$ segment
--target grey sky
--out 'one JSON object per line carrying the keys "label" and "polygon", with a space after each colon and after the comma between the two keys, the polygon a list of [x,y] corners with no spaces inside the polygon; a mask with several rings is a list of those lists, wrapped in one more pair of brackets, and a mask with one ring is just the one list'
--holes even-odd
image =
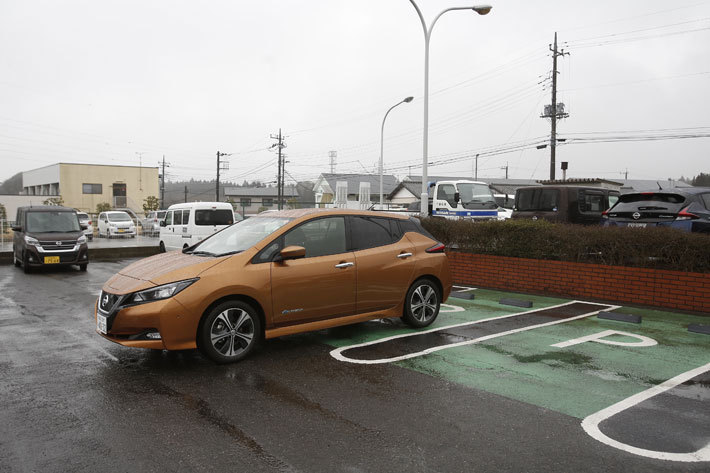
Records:
{"label": "grey sky", "polygon": [[[407,0],[203,2],[166,1],[69,1],[0,0],[0,181],[20,171],[62,161],[138,165],[140,151],[143,165],[156,165],[164,153],[170,164],[168,179],[214,178],[216,150],[233,154],[225,179],[275,181],[275,155],[267,150],[280,126],[288,137],[288,173],[299,180],[312,179],[328,168],[328,150],[338,150],[337,172],[375,172],[379,153],[380,123],[387,108],[410,94],[416,99],[389,114],[385,137],[385,171],[401,176],[421,173],[422,153],[423,33],[415,11]],[[430,162],[455,158],[453,163],[430,167],[429,174],[471,176],[473,154],[523,141],[532,148],[479,159],[479,177],[501,177],[508,162],[510,178],[548,178],[550,151],[533,148],[549,133],[549,124],[539,117],[551,94],[541,83],[552,68],[548,45],[558,30],[560,45],[571,53],[560,60],[559,97],[571,115],[557,126],[560,137],[602,137],[601,131],[620,138],[656,135],[710,134],[710,1],[516,1],[491,2],[493,9],[487,17],[468,12],[450,12],[441,18],[433,31],[431,51]],[[558,161],[570,161],[569,176],[619,179],[628,167],[629,178],[662,179],[708,172],[710,138],[630,142],[567,144],[558,148]],[[418,0],[429,22],[444,7],[469,4],[451,0]]]}

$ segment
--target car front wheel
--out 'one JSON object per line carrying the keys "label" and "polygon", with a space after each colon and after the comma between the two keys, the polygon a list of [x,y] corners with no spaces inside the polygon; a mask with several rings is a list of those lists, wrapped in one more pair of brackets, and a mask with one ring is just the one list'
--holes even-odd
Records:
{"label": "car front wheel", "polygon": [[228,301],[217,306],[207,315],[200,328],[198,336],[198,345],[202,353],[217,363],[221,364],[235,362],[245,357],[255,348],[261,336],[261,322],[257,312],[252,306],[240,301]]}
{"label": "car front wheel", "polygon": [[405,323],[413,327],[419,328],[429,326],[437,317],[440,309],[441,299],[440,293],[436,284],[432,281],[428,279],[419,279],[410,288],[407,293],[405,303],[404,312],[402,319]]}

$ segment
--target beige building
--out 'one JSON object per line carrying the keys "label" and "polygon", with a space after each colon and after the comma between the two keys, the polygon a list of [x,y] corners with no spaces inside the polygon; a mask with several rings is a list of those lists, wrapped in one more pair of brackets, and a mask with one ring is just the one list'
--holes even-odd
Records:
{"label": "beige building", "polygon": [[23,173],[23,194],[31,196],[61,197],[65,206],[74,208],[87,212],[94,213],[98,203],[108,203],[114,208],[129,209],[142,214],[144,199],[151,195],[159,198],[159,176],[157,167],[145,167],[64,163],[58,163]]}

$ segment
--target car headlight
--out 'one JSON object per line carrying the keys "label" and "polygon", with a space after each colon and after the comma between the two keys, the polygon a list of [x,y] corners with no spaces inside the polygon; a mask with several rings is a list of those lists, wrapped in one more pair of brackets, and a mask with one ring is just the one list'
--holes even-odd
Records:
{"label": "car headlight", "polygon": [[82,234],[77,240],[77,244],[81,244],[86,243],[87,239],[86,239],[85,235]]}
{"label": "car headlight", "polygon": [[38,240],[32,237],[26,236],[24,238],[27,245],[39,246],[40,244]]}
{"label": "car headlight", "polygon": [[195,278],[193,279],[185,280],[171,283],[136,292],[129,297],[127,301],[128,304],[135,304],[144,303],[166,299],[172,297],[198,280],[200,278]]}

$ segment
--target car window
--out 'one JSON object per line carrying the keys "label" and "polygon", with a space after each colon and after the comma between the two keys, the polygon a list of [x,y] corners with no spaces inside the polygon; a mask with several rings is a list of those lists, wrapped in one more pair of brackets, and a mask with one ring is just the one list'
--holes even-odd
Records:
{"label": "car window", "polygon": [[41,212],[29,212],[27,215],[27,232],[37,232],[35,233],[52,232],[61,233],[79,231],[80,229],[77,214],[73,212],[61,211],[43,211]]}
{"label": "car window", "polygon": [[706,194],[701,194],[701,199],[703,202],[706,209],[710,210],[710,193],[704,193]]}
{"label": "car window", "polygon": [[328,217],[309,221],[291,230],[284,235],[284,247],[293,246],[303,246],[306,250],[306,258],[311,257],[339,254],[346,252],[345,217]]}
{"label": "car window", "polygon": [[183,210],[182,220],[182,224],[185,225],[189,224],[189,219],[191,211],[190,209],[185,209],[187,210]]}
{"label": "car window", "polygon": [[618,201],[619,199],[619,195],[617,194],[612,194],[610,193],[608,197],[609,203],[609,208],[613,207]]}
{"label": "car window", "polygon": [[375,218],[355,216],[351,221],[351,232],[353,251],[363,250],[364,249],[387,245],[393,243],[393,239],[390,228],[390,219],[382,218]]}
{"label": "car window", "polygon": [[224,225],[231,225],[233,222],[233,212],[228,209],[199,209],[195,211],[195,224],[199,226]]}
{"label": "car window", "polygon": [[542,189],[540,193],[539,202],[537,206],[539,210],[546,211],[556,211],[558,208],[559,197],[560,191],[555,189]]}
{"label": "car window", "polygon": [[406,220],[400,220],[398,223],[404,233],[412,232],[418,233],[427,237],[435,241],[437,240],[426,230],[422,227],[420,222],[417,218],[411,217]]}
{"label": "car window", "polygon": [[160,219],[164,218],[166,211],[161,211],[157,212],[157,218]]}
{"label": "car window", "polygon": [[124,222],[131,221],[131,218],[127,213],[123,212],[111,212],[107,214],[109,220],[113,222]]}
{"label": "car window", "polygon": [[165,218],[165,225],[167,226],[172,225],[173,211],[168,211]]}
{"label": "car window", "polygon": [[101,213],[99,216],[99,220],[105,220],[105,218],[106,218],[104,213]]}
{"label": "car window", "polygon": [[173,214],[173,225],[182,225],[182,217],[183,211],[181,210],[175,210]]}
{"label": "car window", "polygon": [[444,184],[437,187],[437,199],[442,200],[446,200],[450,206],[455,207],[456,203],[454,199],[455,192],[455,187],[450,184]]}
{"label": "car window", "polygon": [[578,203],[580,212],[596,212],[598,213],[606,210],[604,200],[604,195],[598,192],[594,192],[580,191],[581,197]]}
{"label": "car window", "polygon": [[516,204],[517,210],[522,211],[527,211],[535,209],[534,204],[535,189],[524,189],[518,191],[516,198]]}

